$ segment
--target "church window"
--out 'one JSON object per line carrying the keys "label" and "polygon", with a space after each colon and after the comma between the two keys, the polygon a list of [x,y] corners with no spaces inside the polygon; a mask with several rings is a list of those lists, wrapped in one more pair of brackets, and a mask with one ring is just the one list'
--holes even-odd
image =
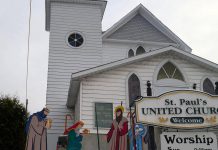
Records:
{"label": "church window", "polygon": [[203,83],[203,91],[213,95],[215,94],[215,91],[214,86],[210,79],[206,78]]}
{"label": "church window", "polygon": [[136,51],[136,55],[139,55],[145,53],[145,49],[141,46],[139,46]]}
{"label": "church window", "polygon": [[73,33],[71,34],[70,34],[68,38],[68,44],[69,42],[70,46],[75,47],[79,47],[83,44],[84,40],[84,39],[81,34],[77,33]]}
{"label": "church window", "polygon": [[133,57],[134,56],[134,52],[131,48],[128,52],[128,58]]}
{"label": "church window", "polygon": [[129,101],[129,105],[131,105],[136,98],[140,96],[141,96],[141,92],[140,81],[136,74],[133,74],[129,77],[128,82],[128,89]]}
{"label": "church window", "polygon": [[110,128],[112,120],[113,120],[113,104],[111,103],[95,103],[95,107],[96,111],[95,109],[97,115],[97,119],[96,118],[96,114],[95,117],[95,126],[97,126],[97,120],[98,118],[98,127],[106,128]]}
{"label": "church window", "polygon": [[179,80],[184,81],[184,78],[182,74],[175,65],[170,62],[168,62],[164,64],[161,68],[158,74],[157,79],[158,80],[165,79],[169,78],[167,79],[175,79]]}

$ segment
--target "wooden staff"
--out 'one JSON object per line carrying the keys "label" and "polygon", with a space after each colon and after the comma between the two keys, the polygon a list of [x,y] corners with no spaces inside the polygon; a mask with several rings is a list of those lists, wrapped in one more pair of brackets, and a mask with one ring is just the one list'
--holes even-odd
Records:
{"label": "wooden staff", "polygon": [[72,120],[72,116],[70,114],[66,114],[65,117],[65,130],[63,131],[66,131],[67,127],[67,120],[69,120],[68,117],[70,118],[71,121]]}
{"label": "wooden staff", "polygon": [[98,150],[100,150],[99,136],[98,125],[98,121],[97,112],[97,108],[95,104],[95,112],[96,122],[97,132],[97,136],[98,146]]}
{"label": "wooden staff", "polygon": [[132,112],[132,106],[134,105],[134,101],[129,105],[130,111],[130,121],[132,132],[133,140],[134,150],[136,150],[136,142],[134,134],[135,136],[135,128],[134,115],[133,117],[134,112]]}

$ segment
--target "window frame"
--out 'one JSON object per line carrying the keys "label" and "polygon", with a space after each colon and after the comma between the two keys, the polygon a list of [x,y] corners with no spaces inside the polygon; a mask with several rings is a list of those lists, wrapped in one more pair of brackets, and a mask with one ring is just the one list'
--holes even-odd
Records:
{"label": "window frame", "polygon": [[130,110],[129,109],[129,88],[128,83],[130,76],[134,74],[138,77],[140,84],[141,96],[144,96],[144,86],[141,85],[144,85],[143,80],[142,82],[141,78],[137,72],[131,72],[131,74],[130,72],[126,78],[126,109]]}
{"label": "window frame", "polygon": [[[176,83],[177,85],[176,84],[177,88],[179,84],[179,87],[185,87],[189,88],[190,87],[189,84],[189,80],[187,74],[184,72],[182,67],[176,63],[174,59],[166,59],[162,61],[161,61],[157,67],[156,68],[154,72],[153,79],[152,78],[153,83],[153,87],[169,86],[175,86]],[[179,80],[175,79],[169,79],[171,78],[167,79],[157,80],[157,77],[159,72],[163,65],[167,63],[167,62],[171,62],[174,66],[175,65],[178,70],[182,73],[184,80],[184,81]]]}
{"label": "window frame", "polygon": [[[183,74],[177,66],[172,63],[173,62],[167,61],[169,62],[164,63],[162,66],[159,70],[157,74],[157,78],[158,82],[160,80],[168,79],[172,79],[181,81],[185,82],[185,79]],[[170,74],[169,73],[168,69],[167,71],[165,65],[169,64],[168,63],[171,65],[173,65],[174,69],[173,67],[173,71],[172,75]],[[166,76],[166,78],[164,78],[158,79],[158,77],[160,73],[161,70],[163,70]],[[178,79],[174,77],[176,72],[178,72],[178,70],[182,77],[182,80]]]}
{"label": "window frame", "polygon": [[[200,89],[203,93],[204,91],[204,86],[203,88],[204,81],[208,78],[212,83],[214,87],[214,93],[215,91],[215,84],[216,80],[211,76],[205,76],[201,79],[200,84]],[[210,94],[209,92],[208,94]]]}
{"label": "window frame", "polygon": [[[129,49],[127,54],[127,58],[130,58],[135,56],[135,53],[133,49]],[[131,50],[133,52],[133,56],[129,57],[129,54]]]}
{"label": "window frame", "polygon": [[[138,46],[136,49],[135,56],[141,55],[146,53],[146,51],[144,47],[142,46]],[[143,53],[137,54],[137,52],[139,48],[141,48],[145,51]]]}
{"label": "window frame", "polygon": [[[102,102],[94,102],[94,128],[97,128],[97,126],[96,122],[97,124],[96,119],[96,110],[95,109],[97,108],[96,104],[111,104],[112,109],[110,110],[112,110],[111,115],[112,120],[109,121],[112,123],[113,119],[113,115],[114,109],[113,111],[114,107],[113,109],[113,103],[105,102],[106,103]],[[102,128],[103,130],[103,128],[107,129],[111,127],[111,124],[109,124],[108,127],[103,126],[99,126],[99,116],[98,119],[98,128]]]}
{"label": "window frame", "polygon": [[[75,30],[71,30],[73,31],[68,32],[65,37],[65,41],[66,45],[70,47],[72,49],[79,49],[83,48],[86,44],[86,37],[84,33],[80,31]],[[68,41],[69,36],[75,33],[80,34],[83,38],[83,42],[80,46],[76,47],[72,46]]]}

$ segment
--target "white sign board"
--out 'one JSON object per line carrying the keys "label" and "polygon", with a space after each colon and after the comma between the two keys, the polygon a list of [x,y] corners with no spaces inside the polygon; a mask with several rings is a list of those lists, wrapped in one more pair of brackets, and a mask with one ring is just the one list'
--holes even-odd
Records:
{"label": "white sign board", "polygon": [[210,132],[170,132],[165,132],[161,134],[161,150],[217,150],[217,139],[215,134]]}
{"label": "white sign board", "polygon": [[218,125],[218,117],[217,119],[218,111],[218,96],[212,96],[206,93],[197,91],[187,90],[175,91],[168,92],[163,94],[158,97],[145,97],[137,101],[135,105],[136,109],[136,119],[137,123],[142,123],[160,126],[175,128],[182,128],[186,129],[199,128],[203,128],[210,127]]}

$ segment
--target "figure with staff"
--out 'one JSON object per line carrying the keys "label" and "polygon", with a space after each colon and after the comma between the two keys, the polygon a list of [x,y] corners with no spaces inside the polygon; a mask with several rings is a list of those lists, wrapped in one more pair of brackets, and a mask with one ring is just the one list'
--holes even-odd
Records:
{"label": "figure with staff", "polygon": [[116,118],[113,121],[110,129],[105,138],[110,145],[110,150],[126,150],[127,148],[127,140],[128,126],[128,122],[127,118],[123,117],[124,109],[125,108],[121,105],[115,108],[115,114]]}

